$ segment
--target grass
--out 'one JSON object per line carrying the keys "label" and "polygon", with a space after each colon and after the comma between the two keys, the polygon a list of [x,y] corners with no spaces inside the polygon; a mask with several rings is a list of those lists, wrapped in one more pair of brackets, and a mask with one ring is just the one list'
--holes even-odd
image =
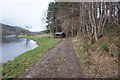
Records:
{"label": "grass", "polygon": [[0,80],[1,80],[2,76],[2,64],[0,62]]}
{"label": "grass", "polygon": [[79,38],[80,37],[76,38],[78,37],[73,38],[73,45],[76,53],[80,60],[81,64],[82,67],[85,74],[85,77],[88,78],[100,78],[104,77],[102,78],[113,77],[117,77],[118,75],[118,58],[120,58],[120,50],[118,49],[119,45],[118,46],[119,42],[119,37],[120,39],[118,32],[119,29],[117,27],[113,26],[113,27],[107,30],[104,34],[99,40],[98,43],[90,44],[89,45],[89,40],[87,38],[83,37]]}
{"label": "grass", "polygon": [[76,47],[74,47],[75,51],[76,51],[77,55],[80,59],[81,64],[84,65],[88,65],[89,64],[89,60],[87,58],[88,55],[84,53],[85,54],[82,54],[82,50]]}
{"label": "grass", "polygon": [[37,42],[38,46],[38,47],[32,50],[26,52],[15,58],[14,60],[6,62],[7,63],[3,63],[3,68],[2,72],[3,78],[11,78],[18,77],[24,73],[34,64],[35,64],[35,63],[44,53],[48,51],[48,49],[49,49],[55,46],[57,42],[58,43],[60,40],[61,39],[52,38],[48,38],[36,36],[19,36],[19,38],[26,38],[31,39]]}
{"label": "grass", "polygon": [[[86,54],[87,49],[89,48],[87,44],[83,44],[81,40],[79,40],[74,42],[73,43],[73,44],[76,54],[79,58],[82,65],[84,65],[84,66],[89,64],[89,61],[88,54]],[[74,41],[74,39],[77,40],[77,38],[73,38]]]}
{"label": "grass", "polygon": [[109,50],[107,43],[104,43],[100,46],[102,50],[108,52],[106,51],[110,51]]}

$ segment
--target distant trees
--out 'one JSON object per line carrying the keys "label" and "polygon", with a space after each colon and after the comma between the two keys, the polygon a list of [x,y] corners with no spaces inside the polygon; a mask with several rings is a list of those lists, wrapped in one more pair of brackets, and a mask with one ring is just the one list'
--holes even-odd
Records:
{"label": "distant trees", "polygon": [[30,29],[33,27],[29,26],[26,26],[27,32],[28,37],[30,34]]}
{"label": "distant trees", "polygon": [[104,33],[104,32],[114,24],[116,24],[119,28],[120,26],[120,6],[118,2],[81,2],[77,3],[63,2],[53,2],[49,4],[49,6],[47,14],[47,22],[48,24],[47,29],[49,29],[51,33],[55,33],[57,31],[63,31],[65,32],[67,36],[73,36],[71,37],[78,36],[82,36],[87,37],[89,38],[91,43],[98,42],[98,40]]}
{"label": "distant trees", "polygon": [[27,34],[28,30],[17,26],[12,26],[4,24],[1,24],[0,22],[0,26],[2,30],[1,34],[4,36],[5,35],[16,35],[16,36],[20,34]]}

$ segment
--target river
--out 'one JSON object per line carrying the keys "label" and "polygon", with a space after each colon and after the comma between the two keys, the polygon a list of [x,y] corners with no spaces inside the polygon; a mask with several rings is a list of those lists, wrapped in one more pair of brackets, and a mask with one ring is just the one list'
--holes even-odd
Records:
{"label": "river", "polygon": [[27,38],[16,38],[13,36],[6,36],[6,38],[5,36],[3,40],[2,38],[2,43],[0,43],[0,59],[1,59],[0,63],[2,63],[6,62],[10,60],[14,60],[15,57],[19,56],[19,55],[24,53],[25,52],[33,49],[37,47],[38,46],[35,41],[26,39]]}

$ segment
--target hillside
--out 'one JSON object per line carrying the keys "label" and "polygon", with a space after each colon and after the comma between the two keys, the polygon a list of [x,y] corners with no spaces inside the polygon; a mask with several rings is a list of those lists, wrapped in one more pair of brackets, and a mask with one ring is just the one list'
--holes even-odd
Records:
{"label": "hillside", "polygon": [[120,36],[119,38],[118,30],[119,30],[117,26],[116,27],[115,25],[110,28],[106,30],[105,35],[100,38],[98,43],[91,44],[87,43],[89,42],[89,39],[85,37],[79,38],[80,37],[75,37],[73,40],[73,42],[74,48],[78,57],[79,58],[82,65],[83,70],[86,76],[86,77],[90,78],[88,77],[95,78],[93,77],[100,78],[98,77],[111,78],[117,78],[119,74],[118,73],[118,58],[120,54],[119,49],[118,51],[119,45],[118,45],[119,40]]}
{"label": "hillside", "polygon": [[0,23],[0,29],[2,29],[2,35],[10,35],[21,34],[25,34],[29,31],[28,30],[17,26],[12,26]]}

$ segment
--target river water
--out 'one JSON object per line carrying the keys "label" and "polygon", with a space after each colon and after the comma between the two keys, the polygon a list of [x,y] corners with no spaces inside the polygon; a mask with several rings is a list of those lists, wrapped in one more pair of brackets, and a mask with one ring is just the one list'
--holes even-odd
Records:
{"label": "river water", "polygon": [[9,36],[7,36],[3,38],[5,39],[1,40],[4,42],[0,43],[0,59],[1,59],[0,63],[2,63],[6,62],[10,60],[14,60],[13,59],[21,54],[22,54],[27,51],[31,50],[37,47],[38,46],[35,41],[26,39],[24,38],[16,38],[12,36],[13,37]]}

